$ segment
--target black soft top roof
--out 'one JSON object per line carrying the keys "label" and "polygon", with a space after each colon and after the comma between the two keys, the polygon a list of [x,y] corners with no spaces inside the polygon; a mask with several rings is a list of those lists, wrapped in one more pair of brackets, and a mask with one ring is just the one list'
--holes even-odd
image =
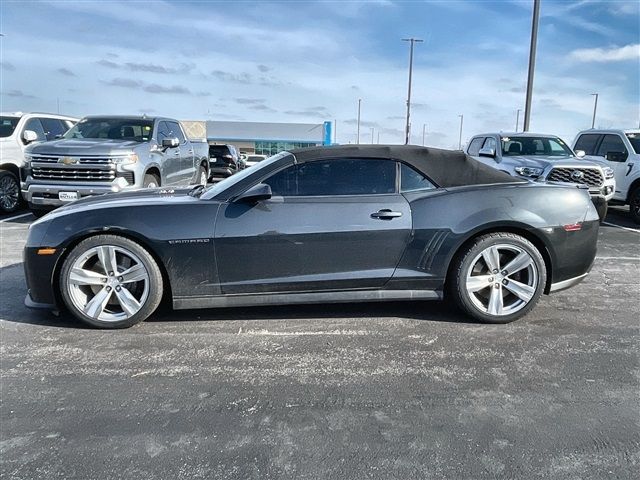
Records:
{"label": "black soft top roof", "polygon": [[467,185],[502,183],[522,183],[523,181],[485,165],[468,156],[464,152],[408,145],[339,145],[333,146],[303,148],[290,151],[299,163],[323,159],[340,157],[345,158],[394,159],[408,164],[425,175],[440,187],[451,187]]}

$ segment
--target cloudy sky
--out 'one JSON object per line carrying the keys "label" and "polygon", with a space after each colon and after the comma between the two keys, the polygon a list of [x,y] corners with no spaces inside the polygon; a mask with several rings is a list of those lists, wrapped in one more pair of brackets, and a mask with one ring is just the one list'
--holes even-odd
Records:
{"label": "cloudy sky", "polygon": [[[464,115],[463,141],[480,131],[514,130],[517,109],[524,106],[532,6],[532,0],[514,1],[291,1],[285,2],[55,1],[32,2],[3,0],[0,4],[1,59],[0,110],[54,111],[80,116],[87,114],[160,114],[185,119],[303,122],[337,121],[338,142],[355,142],[358,97],[362,99],[362,139],[370,142],[372,126],[381,143],[402,143],[407,83],[408,45],[400,39],[411,35],[425,40],[415,48],[411,142],[422,144],[422,127],[426,124],[428,146],[458,147],[459,113]],[[597,127],[637,127],[640,117],[640,1],[562,1],[542,0],[531,130],[557,134],[571,142],[578,130],[590,127],[594,92],[599,92]]]}

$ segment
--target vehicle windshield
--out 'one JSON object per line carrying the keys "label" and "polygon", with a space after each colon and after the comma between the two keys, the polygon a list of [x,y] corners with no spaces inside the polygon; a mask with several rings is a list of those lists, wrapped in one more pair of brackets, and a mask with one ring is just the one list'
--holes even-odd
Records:
{"label": "vehicle windshield", "polygon": [[636,154],[640,154],[640,133],[627,133],[626,135],[634,150]]}
{"label": "vehicle windshield", "polygon": [[0,116],[0,138],[10,137],[13,133],[21,117],[16,117]]}
{"label": "vehicle windshield", "polygon": [[265,168],[284,157],[291,154],[289,152],[283,151],[262,161],[253,167],[242,170],[238,173],[224,179],[213,185],[207,187],[202,193],[206,193],[206,198],[212,198],[232,186],[243,180],[250,175],[252,175],[259,169]]}
{"label": "vehicle windshield", "polygon": [[502,147],[502,156],[516,156],[520,155],[533,156],[572,156],[574,155],[570,148],[559,138],[555,137],[502,137],[501,141]]}
{"label": "vehicle windshield", "polygon": [[142,142],[147,142],[152,138],[153,130],[153,120],[130,118],[87,118],[80,121],[62,137],[66,139],[109,139]]}

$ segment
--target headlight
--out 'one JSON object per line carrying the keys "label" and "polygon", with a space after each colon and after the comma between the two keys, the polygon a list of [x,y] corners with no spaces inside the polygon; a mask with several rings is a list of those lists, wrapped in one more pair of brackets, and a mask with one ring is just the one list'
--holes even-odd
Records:
{"label": "headlight", "polygon": [[119,165],[124,165],[133,164],[137,162],[138,160],[138,155],[136,154],[131,154],[129,155],[120,157],[116,157],[112,158],[112,162]]}
{"label": "headlight", "polygon": [[538,177],[542,174],[543,170],[542,168],[532,167],[516,167],[515,170],[518,174],[523,176],[530,177]]}
{"label": "headlight", "polygon": [[614,178],[614,170],[610,167],[605,167],[603,168],[604,174],[606,179],[610,179]]}

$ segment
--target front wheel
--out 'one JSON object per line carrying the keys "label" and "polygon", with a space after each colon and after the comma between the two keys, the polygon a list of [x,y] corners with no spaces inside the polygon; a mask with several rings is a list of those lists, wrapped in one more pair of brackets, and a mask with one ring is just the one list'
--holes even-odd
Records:
{"label": "front wheel", "polygon": [[20,186],[17,178],[11,171],[0,171],[0,211],[6,213],[11,213],[16,211],[20,207],[21,203]]}
{"label": "front wheel", "polygon": [[156,310],[161,301],[163,289],[162,275],[156,262],[149,252],[137,243],[126,238],[114,235],[97,235],[81,242],[73,249],[65,260],[60,275],[60,287],[63,300],[66,306],[75,317],[89,325],[102,328],[127,328],[145,320]]}
{"label": "front wheel", "polygon": [[640,224],[640,185],[634,188],[630,195],[630,212],[632,219],[635,223]]}
{"label": "front wheel", "polygon": [[152,174],[146,174],[144,175],[143,184],[143,188],[156,188],[160,186],[160,181],[158,177],[156,175]]}
{"label": "front wheel", "polygon": [[536,304],[543,292],[547,275],[544,260],[536,247],[526,239],[516,234],[501,232],[480,236],[467,246],[460,253],[455,261],[451,281],[450,290],[458,306],[465,312],[477,320],[488,323],[509,323],[527,314]]}

